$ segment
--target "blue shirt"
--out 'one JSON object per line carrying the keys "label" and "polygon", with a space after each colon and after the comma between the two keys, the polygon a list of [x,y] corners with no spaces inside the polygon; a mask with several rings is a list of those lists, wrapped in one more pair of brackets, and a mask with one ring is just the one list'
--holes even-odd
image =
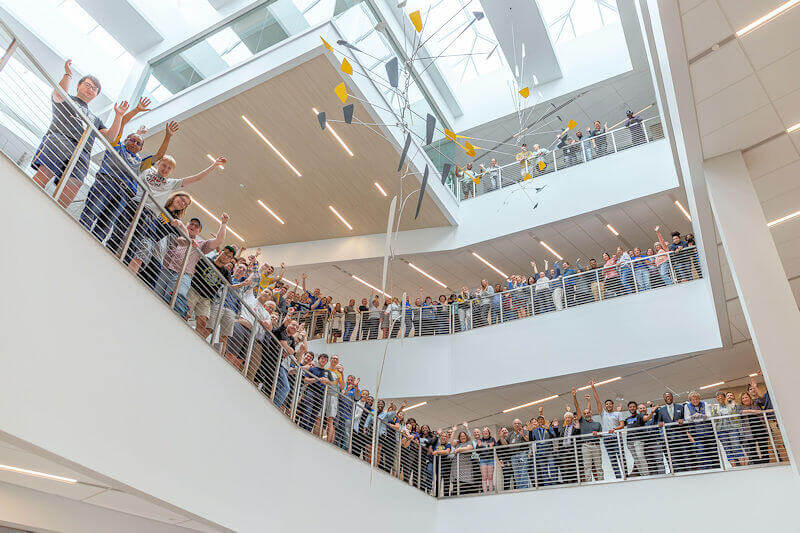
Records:
{"label": "blue shirt", "polygon": [[129,151],[121,141],[112,147],[125,162],[132,172],[127,172],[122,168],[117,159],[110,151],[106,151],[100,166],[98,173],[111,177],[124,184],[128,187],[134,196],[138,190],[138,184],[136,180],[142,161],[140,156]]}
{"label": "blue shirt", "polygon": [[[384,422],[384,424],[378,423],[378,435],[381,436],[385,435],[386,431],[386,427],[387,420],[395,416],[397,412],[391,411],[385,411],[378,414],[378,420]],[[366,424],[367,427],[372,427],[373,421],[373,415],[371,412],[367,419]]]}

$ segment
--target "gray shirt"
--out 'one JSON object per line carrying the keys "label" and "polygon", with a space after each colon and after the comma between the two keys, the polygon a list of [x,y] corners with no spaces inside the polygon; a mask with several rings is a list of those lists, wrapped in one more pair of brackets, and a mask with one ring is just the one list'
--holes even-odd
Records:
{"label": "gray shirt", "polygon": [[[590,435],[594,432],[598,432],[598,434],[602,432],[602,427],[601,423],[594,420],[588,421],[581,416],[579,420],[579,431],[580,435]],[[592,442],[592,439],[585,439],[584,442]],[[599,434],[597,437],[599,438]]]}

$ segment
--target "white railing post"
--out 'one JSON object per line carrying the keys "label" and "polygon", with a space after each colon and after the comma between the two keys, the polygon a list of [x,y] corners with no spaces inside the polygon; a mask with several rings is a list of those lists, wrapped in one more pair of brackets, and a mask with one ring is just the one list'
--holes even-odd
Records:
{"label": "white railing post", "polygon": [[56,201],[60,201],[60,197],[76,166],[92,132],[92,128],[91,124],[87,124],[81,136],[77,145],[70,158],[64,171],[61,176],[53,197]]}
{"label": "white railing post", "polygon": [[1,72],[13,54],[17,47],[18,43],[16,37],[13,37],[11,42],[0,60],[0,70]]}
{"label": "white railing post", "polygon": [[661,430],[660,435],[663,439],[667,459],[667,463],[670,471],[670,475],[674,476],[675,472],[673,465],[669,443],[667,426],[658,428]]}
{"label": "white railing post", "polygon": [[581,146],[583,159],[583,163],[587,162],[586,153],[586,149],[585,144],[587,141],[583,140],[585,141],[581,141]]}
{"label": "white railing post", "polygon": [[723,448],[719,436],[716,425],[716,419],[711,417],[711,423],[714,436],[714,441],[720,464],[720,468],[723,470],[727,470],[725,463],[725,457],[723,453]]}
{"label": "white railing post", "polygon": [[780,463],[780,458],[775,441],[772,430],[769,425],[769,423],[766,412],[763,412],[762,415],[764,419],[764,424],[768,434],[773,451],[776,463]]}
{"label": "white railing post", "polygon": [[638,286],[636,278],[636,271],[635,264],[636,260],[629,262],[630,265],[631,275],[633,279],[634,287],[634,293],[638,293]]}
{"label": "white railing post", "polygon": [[674,252],[667,252],[667,258],[669,265],[670,271],[672,275],[672,284],[677,284],[678,282],[674,266],[672,259]]}
{"label": "white railing post", "polygon": [[608,134],[611,138],[612,142],[612,153],[616,153],[617,151],[617,147],[614,132],[618,130],[611,130],[613,131],[608,133]]}
{"label": "white railing post", "polygon": [[562,296],[565,309],[569,307],[568,304],[567,292],[566,289],[565,276],[562,275],[561,279],[562,287]]}

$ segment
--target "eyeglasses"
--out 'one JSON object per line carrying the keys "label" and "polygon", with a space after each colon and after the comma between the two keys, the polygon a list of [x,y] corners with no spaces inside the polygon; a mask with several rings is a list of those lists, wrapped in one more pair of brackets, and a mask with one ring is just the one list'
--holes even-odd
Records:
{"label": "eyeglasses", "polygon": [[83,83],[86,87],[92,90],[93,92],[98,93],[100,89],[91,82],[87,80],[86,79]]}

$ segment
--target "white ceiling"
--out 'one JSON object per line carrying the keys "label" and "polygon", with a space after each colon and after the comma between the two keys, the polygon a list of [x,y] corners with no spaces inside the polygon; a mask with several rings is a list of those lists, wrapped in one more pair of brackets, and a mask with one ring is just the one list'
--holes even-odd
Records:
{"label": "white ceiling", "polygon": [[69,468],[56,461],[22,447],[8,439],[0,438],[0,464],[12,466],[78,480],[78,484],[71,484],[0,470],[0,482],[7,483],[129,514],[185,528],[189,530],[209,532],[226,531],[196,520],[190,514],[183,514],[126,491],[123,486],[112,486],[106,481],[89,476],[80,471]]}

